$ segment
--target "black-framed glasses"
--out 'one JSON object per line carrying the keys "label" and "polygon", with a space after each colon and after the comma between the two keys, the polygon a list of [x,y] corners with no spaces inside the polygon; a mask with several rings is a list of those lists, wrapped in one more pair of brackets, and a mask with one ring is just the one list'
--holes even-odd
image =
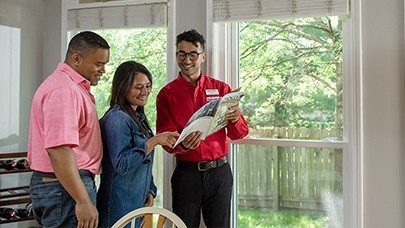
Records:
{"label": "black-framed glasses", "polygon": [[187,56],[189,56],[189,58],[191,61],[195,61],[200,57],[198,56],[204,52],[197,53],[199,52],[193,52],[187,53],[183,51],[177,51],[176,53],[176,57],[180,60],[182,61],[186,59]]}

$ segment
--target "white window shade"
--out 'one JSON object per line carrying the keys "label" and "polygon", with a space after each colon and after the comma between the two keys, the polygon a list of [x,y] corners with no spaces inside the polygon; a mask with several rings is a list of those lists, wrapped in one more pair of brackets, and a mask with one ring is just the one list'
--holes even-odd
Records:
{"label": "white window shade", "polygon": [[112,6],[88,8],[72,9],[68,10],[68,30],[100,29],[117,28],[131,28],[138,27],[136,28],[147,27],[166,27],[167,23],[167,5],[166,2],[138,5]]}
{"label": "white window shade", "polygon": [[348,14],[349,9],[348,4],[348,0],[213,0],[213,21],[218,22],[264,20],[273,19],[283,19],[301,17],[305,17],[328,16],[332,16]]}

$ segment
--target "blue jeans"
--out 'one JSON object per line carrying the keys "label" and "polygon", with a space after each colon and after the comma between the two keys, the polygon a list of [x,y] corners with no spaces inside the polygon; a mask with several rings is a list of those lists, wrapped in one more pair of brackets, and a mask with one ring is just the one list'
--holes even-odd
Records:
{"label": "blue jeans", "polygon": [[[34,215],[38,223],[45,227],[77,227],[78,222],[75,213],[75,200],[70,196],[57,179],[51,178],[46,178],[38,176],[32,176],[30,186],[30,193]],[[94,205],[96,205],[96,190],[95,183],[92,177],[88,176],[81,176],[83,182]]]}

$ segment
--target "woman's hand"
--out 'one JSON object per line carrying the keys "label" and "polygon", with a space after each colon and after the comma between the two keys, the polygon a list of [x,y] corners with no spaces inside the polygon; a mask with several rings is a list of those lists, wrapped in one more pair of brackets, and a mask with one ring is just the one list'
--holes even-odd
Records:
{"label": "woman's hand", "polygon": [[[154,204],[154,198],[152,194],[150,192],[148,195],[148,199],[144,206],[149,207],[153,206]],[[144,227],[146,220],[145,222],[145,217],[143,216],[141,220],[141,222],[140,227]]]}
{"label": "woman's hand", "polygon": [[161,133],[156,135],[151,138],[146,142],[147,150],[147,154],[149,154],[157,145],[166,146],[172,148],[176,141],[179,136],[179,133],[175,132],[163,132]]}
{"label": "woman's hand", "polygon": [[179,137],[179,133],[175,132],[164,132],[157,135],[153,137],[156,138],[156,141],[158,145],[171,147],[171,149],[176,142],[178,137]]}
{"label": "woman's hand", "polygon": [[149,192],[147,201],[144,206],[153,206],[154,204],[154,198],[153,194],[150,193]]}

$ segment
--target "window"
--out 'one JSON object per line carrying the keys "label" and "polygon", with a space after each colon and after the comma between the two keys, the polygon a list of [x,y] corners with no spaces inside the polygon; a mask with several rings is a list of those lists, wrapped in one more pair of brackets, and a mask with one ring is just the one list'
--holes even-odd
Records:
{"label": "window", "polygon": [[[358,138],[355,117],[358,111],[354,105],[358,101],[356,95],[356,67],[351,64],[358,59],[355,53],[347,49],[354,46],[356,14],[345,16],[345,3],[341,1],[327,1],[336,5],[336,13],[326,10],[327,13],[300,11],[299,7],[309,2],[299,0],[282,3],[275,1],[214,1],[212,14],[213,22],[210,37],[213,44],[212,71],[212,75],[221,75],[233,88],[242,87],[246,94],[241,103],[242,109],[250,124],[250,134],[248,138],[232,142],[231,153],[235,187],[233,203],[233,222],[240,226],[314,226],[358,227],[361,222],[361,188],[356,180],[361,180],[360,162],[356,143]],[[286,4],[290,8],[282,11],[282,4]],[[283,223],[282,218],[294,223]],[[343,6],[339,11],[337,5]]]}
{"label": "window", "polygon": [[[343,140],[343,107],[342,32],[341,19],[337,17],[321,17],[239,23],[239,84],[247,93],[241,105],[250,124],[250,137],[265,139],[286,139],[286,146],[276,145],[267,146],[239,145],[235,155],[238,165],[237,169],[238,223],[243,224],[247,221],[254,221],[255,214],[270,209],[274,213],[265,213],[256,219],[256,225],[262,224],[263,220],[270,222],[264,226],[284,226],[304,224],[309,227],[314,226],[327,227],[325,226],[343,227],[343,151],[340,147],[325,148],[321,146],[314,147],[294,146],[287,140],[312,140],[322,142],[338,142]],[[284,217],[278,221],[272,217]]]}
{"label": "window", "polygon": [[[312,218],[314,226],[321,226],[325,224],[334,224],[339,227],[362,227],[362,188],[359,122],[358,92],[359,46],[355,41],[359,36],[359,5],[358,1],[336,0],[294,0],[290,1],[258,0],[209,0],[207,4],[207,41],[209,58],[206,62],[208,75],[219,76],[234,88],[241,86],[246,90],[246,96],[241,104],[255,129],[251,129],[252,134],[246,139],[232,142],[231,161],[234,172],[235,184],[233,204],[234,228],[238,223],[238,214],[240,218],[239,227],[254,226],[254,223],[245,223],[244,216],[250,216],[249,210],[264,207],[255,214],[261,217],[263,210],[268,217],[270,211],[286,208],[307,207],[305,213],[296,213],[288,220]],[[320,88],[319,85],[332,85],[337,88],[337,78],[325,78],[323,83],[308,73],[321,72],[329,74],[339,68],[318,60],[323,59],[321,55],[308,57],[301,61],[277,61],[276,55],[266,57],[266,62],[255,61],[267,52],[251,51],[251,55],[247,55],[248,42],[263,39],[257,36],[266,34],[265,29],[277,23],[297,22],[301,20],[327,20],[328,17],[333,22],[341,23],[340,34],[342,53],[339,55],[342,73],[342,93],[338,95],[333,87]],[[275,50],[286,57],[289,52],[293,53],[293,49],[277,47],[272,42],[270,51]],[[170,191],[170,173],[166,179],[165,194]],[[301,201],[293,200],[296,188],[301,189],[299,195]],[[286,65],[265,71],[266,65],[274,67],[277,62]],[[253,64],[261,63],[261,67],[255,67],[255,74],[251,75]],[[308,77],[291,77],[298,75],[298,71],[306,73]],[[302,51],[305,43],[296,42],[296,46]],[[94,12],[101,13],[106,12],[105,8],[97,8]],[[175,66],[167,59],[169,72]],[[174,34],[169,34],[169,43],[174,43],[173,38]],[[322,208],[322,213],[311,213],[317,208]],[[93,21],[98,23],[103,22],[102,16]],[[101,6],[112,6],[112,3],[100,3]],[[336,102],[338,96],[342,95],[341,104]],[[312,63],[324,63],[323,68],[318,65]],[[318,201],[316,196],[321,196],[324,200]],[[170,53],[174,56],[174,50],[166,50]],[[339,114],[342,122],[336,121]],[[351,13],[346,16],[350,5]],[[164,165],[170,165],[170,158]],[[271,96],[262,96],[268,94],[272,89]],[[319,133],[322,128],[328,131]],[[100,29],[99,25],[91,29]],[[335,191],[344,195],[333,194]],[[320,68],[324,71],[313,71]],[[270,42],[262,44],[269,46]],[[311,194],[310,189],[316,189]],[[255,222],[255,216],[250,220]],[[341,113],[333,112],[338,109]],[[89,7],[89,3],[82,6]],[[306,4],[320,4],[310,6]],[[325,55],[326,59],[333,59]],[[78,6],[73,4],[72,9]],[[302,87],[303,84],[311,86]],[[257,103],[252,102],[257,98]],[[335,211],[339,213],[329,213]]]}
{"label": "window", "polygon": [[[0,102],[4,108],[0,113],[0,140],[9,140],[13,141],[13,137],[19,136],[19,123],[20,89],[20,48],[21,30],[17,28],[0,25],[0,43],[5,44],[0,54],[0,64],[2,71],[0,78],[2,82],[0,85]],[[3,150],[18,150],[14,147],[19,146],[15,144],[0,148]]]}
{"label": "window", "polygon": [[[166,28],[148,28],[144,29],[122,29],[94,30],[99,34],[105,38],[109,43],[111,47],[110,52],[110,60],[106,74],[101,79],[98,85],[91,88],[96,99],[96,106],[100,117],[108,110],[111,93],[111,86],[114,72],[118,65],[125,61],[132,60],[139,62],[145,65],[152,74],[153,84],[151,93],[148,98],[148,101],[145,107],[145,113],[151,126],[155,133],[156,114],[156,110],[155,106],[157,93],[164,86],[166,82]],[[158,193],[155,199],[155,206],[163,206],[163,180],[164,176],[163,165],[163,158],[164,152],[162,147],[159,146],[155,148],[154,158],[153,173],[155,184],[158,188]]]}
{"label": "window", "polygon": [[248,118],[251,128],[251,135],[263,138],[286,138],[342,141],[343,137],[343,86],[342,55],[342,20],[338,17],[316,17],[285,20],[270,20],[254,22],[239,22],[239,82],[246,92],[244,107],[244,113]]}
{"label": "window", "polygon": [[[120,3],[105,3],[77,4],[76,1],[65,0],[67,22],[66,26],[67,30],[67,41],[76,34],[81,31],[88,30],[94,31],[106,39],[110,46],[110,61],[106,66],[106,72],[100,80],[97,86],[92,87],[92,92],[96,100],[96,108],[100,119],[108,109],[111,93],[111,86],[114,73],[117,67],[124,61],[133,60],[145,65],[152,74],[153,82],[153,87],[147,103],[145,107],[145,112],[153,131],[155,132],[156,115],[155,110],[155,104],[156,96],[158,92],[166,82],[166,45],[167,41],[166,1],[158,1],[150,3],[141,3],[137,4],[133,0],[130,5],[128,2]],[[158,193],[154,202],[155,206],[163,207],[163,181],[164,175],[163,166],[163,162],[164,153],[162,147],[158,146],[155,150],[154,158],[153,173],[155,184],[158,188]],[[96,184],[100,180],[96,177]]]}

